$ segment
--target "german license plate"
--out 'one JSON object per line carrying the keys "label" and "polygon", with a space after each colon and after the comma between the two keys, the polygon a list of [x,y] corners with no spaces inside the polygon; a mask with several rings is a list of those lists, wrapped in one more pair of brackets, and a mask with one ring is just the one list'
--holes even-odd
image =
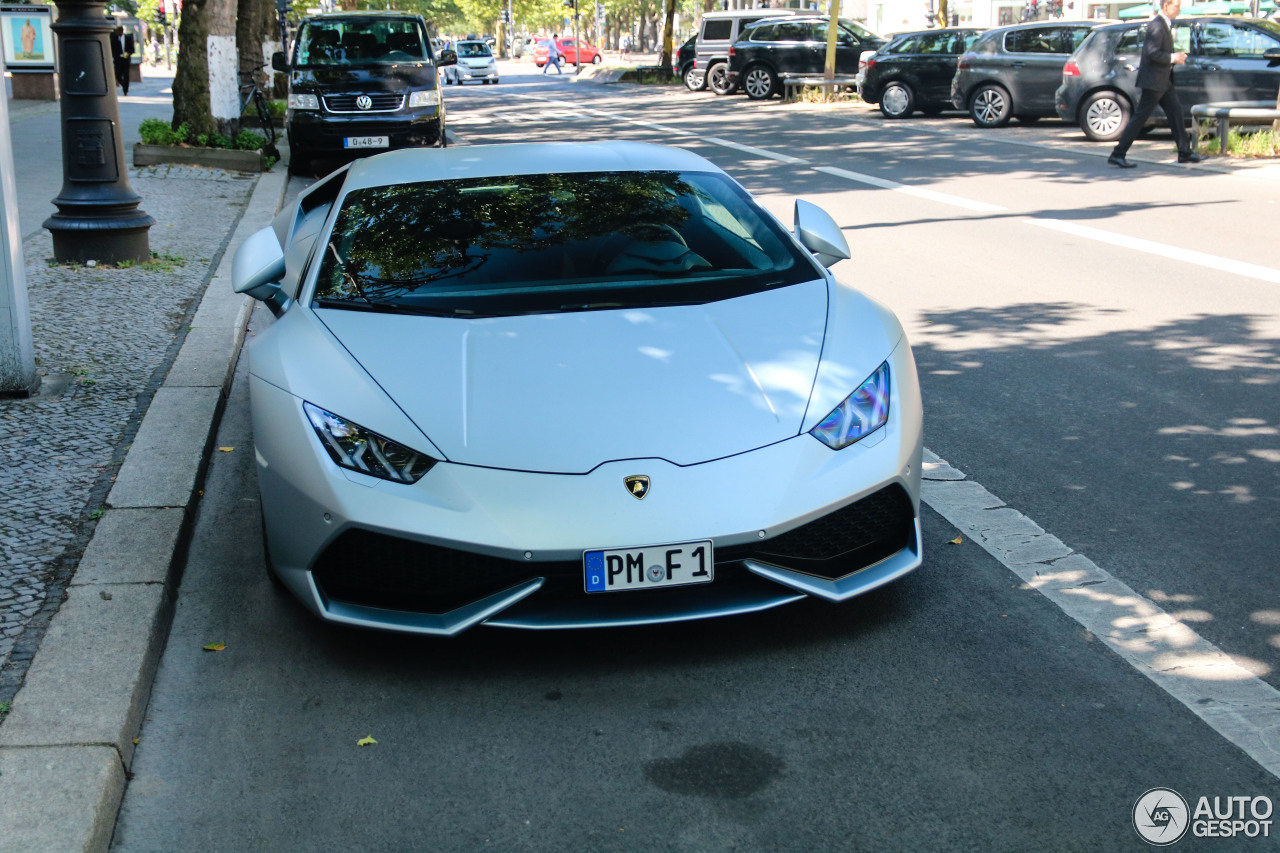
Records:
{"label": "german license plate", "polygon": [[352,148],[386,148],[389,144],[387,136],[361,136],[359,137],[346,137],[344,140],[344,146],[349,149]]}
{"label": "german license plate", "polygon": [[714,574],[713,544],[710,540],[624,549],[595,550],[584,552],[585,588],[587,592],[604,592],[695,584],[711,582]]}

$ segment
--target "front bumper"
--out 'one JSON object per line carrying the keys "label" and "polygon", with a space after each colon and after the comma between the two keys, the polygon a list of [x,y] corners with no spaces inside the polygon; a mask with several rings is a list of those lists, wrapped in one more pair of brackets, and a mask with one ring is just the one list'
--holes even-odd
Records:
{"label": "front bumper", "polygon": [[[651,624],[759,611],[811,596],[839,602],[888,583],[920,566],[919,492],[922,439],[918,387],[910,351],[903,343],[891,359],[896,403],[884,428],[842,451],[832,451],[807,434],[733,457],[682,467],[657,459],[611,461],[582,476],[500,470],[440,462],[415,485],[394,484],[338,469],[322,449],[295,396],[254,376],[251,387],[259,479],[272,563],[279,577],[311,612],[327,621],[423,634],[451,635],[477,624],[535,629]],[[705,585],[599,593],[583,591],[583,551],[704,540],[714,540],[717,578]],[[653,484],[643,502],[627,494],[623,477],[646,473]]]}
{"label": "front bumper", "polygon": [[[355,156],[386,150],[415,147],[434,147],[439,145],[445,130],[445,113],[443,105],[410,110],[404,109],[385,114],[343,115],[311,110],[289,110],[287,121],[289,146],[294,152],[310,156],[340,155]],[[387,136],[389,145],[384,149],[349,149],[343,143],[348,137]]]}

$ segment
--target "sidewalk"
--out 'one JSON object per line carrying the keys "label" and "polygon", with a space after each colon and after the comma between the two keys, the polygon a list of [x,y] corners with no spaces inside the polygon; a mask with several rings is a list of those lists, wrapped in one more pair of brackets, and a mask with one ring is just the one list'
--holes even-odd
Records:
{"label": "sidewalk", "polygon": [[[110,838],[155,665],[165,636],[187,534],[216,424],[248,317],[249,301],[230,292],[230,258],[243,237],[270,223],[288,183],[283,167],[261,176],[170,165],[128,170],[131,187],[143,198],[140,207],[158,220],[148,234],[154,262],[125,268],[55,265],[49,233],[39,226],[61,184],[61,157],[51,156],[44,137],[59,134],[57,103],[10,101],[28,291],[41,394],[29,400],[0,400],[0,778],[0,850],[106,850]],[[121,102],[122,129],[129,147],[141,116],[172,112],[163,91],[170,83],[153,75]],[[33,157],[22,145],[46,148]]]}

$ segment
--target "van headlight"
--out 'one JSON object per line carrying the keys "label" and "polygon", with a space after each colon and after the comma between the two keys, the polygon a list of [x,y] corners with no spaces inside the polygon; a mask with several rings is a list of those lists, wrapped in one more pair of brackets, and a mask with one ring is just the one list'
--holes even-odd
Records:
{"label": "van headlight", "polygon": [[318,96],[314,94],[299,94],[289,93],[288,98],[287,105],[289,109],[302,110],[320,110],[320,105]]}
{"label": "van headlight", "polygon": [[414,91],[410,93],[408,107],[413,108],[436,106],[440,104],[440,94],[438,90],[434,89],[430,90],[424,90]]}

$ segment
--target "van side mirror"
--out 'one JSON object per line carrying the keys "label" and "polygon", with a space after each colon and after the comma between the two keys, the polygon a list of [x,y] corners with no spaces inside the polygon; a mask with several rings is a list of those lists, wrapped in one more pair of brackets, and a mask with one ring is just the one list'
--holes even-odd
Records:
{"label": "van side mirror", "polygon": [[796,237],[815,257],[825,267],[829,267],[841,260],[850,258],[851,254],[847,241],[839,226],[827,212],[812,203],[797,199],[795,204],[794,231]]}
{"label": "van side mirror", "polygon": [[271,63],[273,70],[281,72],[288,72],[289,70],[285,53],[280,51],[277,51],[272,54]]}
{"label": "van side mirror", "polygon": [[232,263],[231,278],[234,292],[243,293],[266,304],[278,317],[287,306],[288,298],[284,293],[279,283],[286,273],[285,255],[274,229],[268,226],[249,236],[236,251]]}

